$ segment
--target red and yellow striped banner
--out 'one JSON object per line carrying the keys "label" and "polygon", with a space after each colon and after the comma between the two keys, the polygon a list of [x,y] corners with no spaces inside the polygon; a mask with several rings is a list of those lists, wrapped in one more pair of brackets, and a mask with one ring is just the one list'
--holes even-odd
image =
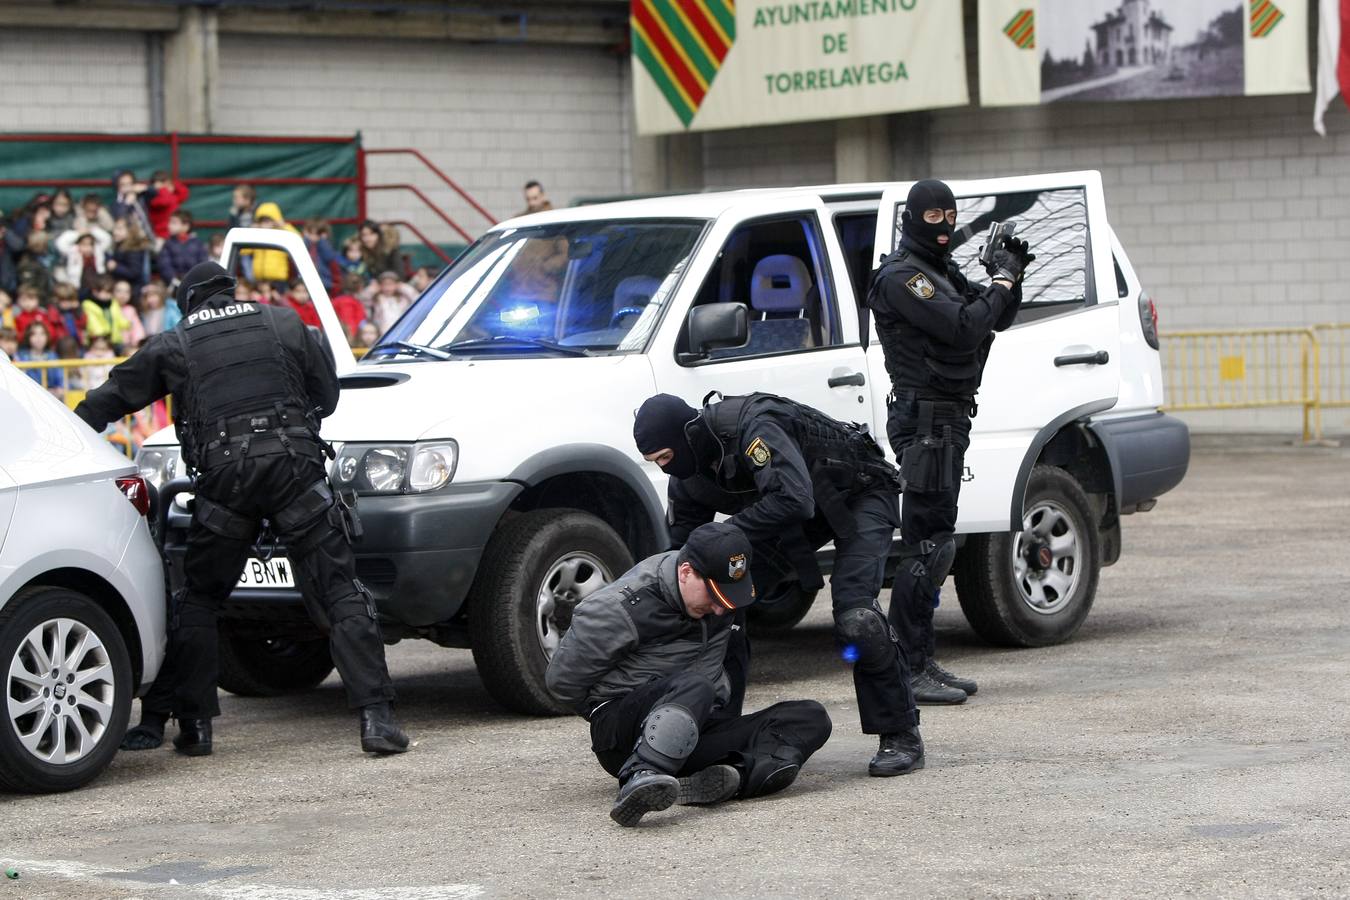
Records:
{"label": "red and yellow striped banner", "polygon": [[1035,49],[1035,13],[1033,9],[1021,9],[1008,21],[1003,30],[1004,34],[1021,49]]}
{"label": "red and yellow striped banner", "polygon": [[1251,38],[1262,38],[1268,36],[1284,17],[1284,13],[1270,0],[1250,0],[1250,13],[1249,18],[1250,32]]}
{"label": "red and yellow striped banner", "polygon": [[686,128],[702,103],[735,38],[734,0],[631,0],[630,8],[633,54],[643,65]]}

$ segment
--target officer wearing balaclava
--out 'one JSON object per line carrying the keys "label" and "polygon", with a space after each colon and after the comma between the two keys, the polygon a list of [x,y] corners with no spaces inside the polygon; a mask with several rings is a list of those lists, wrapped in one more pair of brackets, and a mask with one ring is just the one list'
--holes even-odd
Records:
{"label": "officer wearing balaclava", "polygon": [[933,618],[940,588],[954,562],[957,504],[976,396],[994,335],[1012,324],[1020,306],[1022,274],[1035,258],[1024,241],[1005,237],[986,268],[993,282],[987,286],[968,281],[951,257],[957,210],[953,191],[940,180],[922,180],[912,186],[902,213],[902,236],[898,249],[883,259],[873,278],[868,298],[892,383],[887,432],[905,483],[901,516],[902,557],[896,574],[888,616],[907,651],[914,695],[918,703],[960,704],[978,689],[975,681],[958,677],[936,663]]}
{"label": "officer wearing balaclava", "polygon": [[183,569],[185,587],[174,595],[167,654],[159,678],[142,703],[142,722],[127,734],[123,749],[146,750],[162,744],[165,723],[172,714],[179,722],[176,750],[189,757],[211,754],[213,718],[218,715],[217,690],[219,663],[217,613],[238,580],[265,518],[283,544],[310,615],[328,633],[332,658],[342,677],[351,707],[359,711],[361,749],[378,754],[404,752],[409,743],[390,710],[393,691],[385,660],[384,645],[372,597],[356,577],[350,536],[359,527],[353,509],[337,502],[326,478],[324,445],[317,424],[337,407],[339,388],[333,356],[322,334],[306,327],[292,309],[234,300],[235,279],[215,261],[194,266],[179,284],[177,299],[185,317],[175,329],[152,336],[137,353],[113,369],[106,384],[88,394],[74,411],[96,431],[170,394],[185,463],[197,476]]}

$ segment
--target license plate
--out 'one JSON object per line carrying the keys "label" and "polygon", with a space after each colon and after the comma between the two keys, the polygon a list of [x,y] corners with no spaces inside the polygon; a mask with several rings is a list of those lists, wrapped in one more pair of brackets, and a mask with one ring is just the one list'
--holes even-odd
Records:
{"label": "license plate", "polygon": [[274,557],[266,562],[252,557],[248,560],[236,585],[241,588],[295,588],[293,572],[289,560],[283,557]]}

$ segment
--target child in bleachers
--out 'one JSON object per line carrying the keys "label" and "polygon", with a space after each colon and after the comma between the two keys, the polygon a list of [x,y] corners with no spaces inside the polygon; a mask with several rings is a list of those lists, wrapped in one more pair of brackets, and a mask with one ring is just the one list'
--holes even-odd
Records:
{"label": "child in bleachers", "polygon": [[363,291],[362,298],[371,303],[372,317],[381,334],[387,331],[408,308],[417,297],[411,286],[400,282],[396,271],[386,270],[380,274],[378,281],[370,285]]}
{"label": "child in bleachers", "polygon": [[51,246],[51,236],[44,231],[35,230],[28,234],[24,250],[17,263],[17,278],[20,285],[30,285],[37,289],[42,297],[50,293],[54,284],[51,274],[52,267],[55,259]]}
{"label": "child in bleachers", "polygon": [[61,188],[53,195],[50,202],[51,208],[51,214],[44,229],[54,235],[59,235],[73,228],[76,218],[73,200],[68,190]]}
{"label": "child in bleachers", "polygon": [[340,267],[344,274],[354,273],[360,276],[364,281],[369,278],[369,272],[363,256],[361,243],[358,237],[352,236],[343,242],[343,252],[338,261]]}
{"label": "child in bleachers", "polygon": [[98,193],[90,192],[82,196],[74,227],[78,230],[92,226],[100,228],[107,232],[111,232],[114,225],[114,219],[104,205],[101,197]]}
{"label": "child in bleachers", "polygon": [[331,294],[338,282],[342,269],[339,262],[339,255],[333,246],[331,240],[331,227],[325,219],[313,219],[306,222],[302,229],[302,236],[312,259],[315,264],[324,287]]}
{"label": "child in bleachers", "polygon": [[118,172],[113,179],[115,197],[110,210],[113,220],[124,219],[130,222],[135,222],[143,233],[147,235],[151,234],[148,216],[145,206],[144,195],[148,189],[147,185],[136,181],[134,173],[124,170]]}
{"label": "child in bleachers", "polygon": [[30,323],[34,321],[46,319],[46,312],[41,305],[41,296],[37,288],[31,285],[21,285],[16,292],[16,310],[13,317],[15,330],[19,334],[25,334]]}
{"label": "child in bleachers", "polygon": [[181,319],[181,312],[175,300],[166,296],[164,287],[155,281],[142,288],[140,315],[143,327],[147,335],[158,334],[173,329]]}
{"label": "child in bleachers", "polygon": [[372,321],[367,320],[362,322],[352,343],[354,348],[370,348],[376,343],[380,335],[378,328]]}
{"label": "child in bleachers", "polygon": [[12,361],[16,358],[18,347],[18,334],[13,328],[0,328],[0,354],[2,354],[8,359]]}
{"label": "child in bleachers", "polygon": [[[84,355],[84,359],[115,359],[116,355],[111,344],[106,336],[98,336],[91,339],[89,349]],[[84,367],[84,390],[93,390],[106,382],[112,369],[110,364],[105,366],[90,366]]]}
{"label": "child in bleachers", "polygon": [[[51,346],[50,332],[46,323],[38,319],[29,323],[23,334],[22,340],[16,355],[16,361],[23,362],[52,361],[58,358]],[[64,381],[61,368],[27,369],[28,375],[55,395],[62,396],[64,392]]]}
{"label": "child in bleachers", "polygon": [[121,308],[124,317],[129,324],[128,333],[123,350],[129,355],[143,343],[146,337],[144,327],[133,301],[134,297],[131,284],[124,279],[114,279],[112,294],[114,304]]}
{"label": "child in bleachers", "polygon": [[55,242],[56,248],[64,257],[64,265],[56,267],[53,274],[57,282],[67,284],[86,289],[92,276],[106,272],[106,257],[112,246],[112,237],[101,228],[91,227],[83,231],[68,230],[58,236]]}
{"label": "child in bleachers", "polygon": [[0,328],[15,329],[15,324],[14,317],[13,300],[10,294],[4,290],[0,290]]}
{"label": "child in bleachers", "polygon": [[[270,281],[260,281],[255,284],[252,298],[253,302],[270,305],[277,305],[281,303],[276,284]],[[284,289],[286,283],[282,282],[282,288]]]}
{"label": "child in bleachers", "polygon": [[107,336],[115,352],[121,354],[130,332],[130,324],[123,313],[121,306],[114,302],[112,291],[113,285],[111,277],[105,274],[96,276],[91,282],[92,296],[81,304],[86,317],[86,341],[98,336]]}
{"label": "child in bleachers", "polygon": [[166,283],[172,284],[183,277],[191,268],[207,259],[207,251],[205,246],[192,230],[193,220],[191,213],[185,210],[177,210],[170,215],[168,222],[168,237],[162,245],[157,258],[157,270]]}
{"label": "child in bleachers", "polygon": [[166,239],[170,237],[170,218],[188,199],[190,192],[187,186],[173,181],[168,172],[161,170],[153,173],[146,201],[151,230],[157,238]]}
{"label": "child in bleachers", "polygon": [[304,324],[315,327],[321,327],[321,323],[316,309],[311,302],[311,297],[307,288],[302,279],[296,277],[289,286],[289,290],[282,298],[282,304],[292,309],[297,313]]}
{"label": "child in bleachers", "polygon": [[46,320],[53,335],[58,338],[63,335],[72,335],[79,345],[84,346],[86,335],[86,316],[81,306],[77,289],[69,285],[59,285],[54,289],[52,306],[46,311]]}
{"label": "child in bleachers", "polygon": [[364,280],[361,275],[349,272],[344,275],[341,284],[341,292],[332,298],[333,307],[349,341],[355,337],[362,322],[369,317],[369,312],[365,304],[358,297],[364,287]]}
{"label": "child in bleachers", "polygon": [[413,273],[409,283],[419,296],[424,292],[430,284],[433,278],[430,268],[426,266],[419,266]]}
{"label": "child in bleachers", "polygon": [[208,260],[220,261],[224,245],[225,235],[220,232],[213,232],[209,238],[207,244]]}
{"label": "child in bleachers", "polygon": [[247,302],[256,299],[256,294],[254,286],[251,282],[245,279],[237,279],[236,286],[234,294],[236,299],[241,302]]}
{"label": "child in bleachers", "polygon": [[232,202],[228,219],[230,228],[239,227],[251,227],[254,223],[254,212],[256,205],[256,192],[253,186],[242,182],[234,187],[232,193]]}
{"label": "child in bleachers", "polygon": [[[67,334],[58,338],[55,343],[56,357],[62,360],[80,360],[82,356],[81,347],[74,337]],[[62,370],[63,374],[64,386],[67,390],[86,390],[84,367],[78,366],[72,366]]]}
{"label": "child in bleachers", "polygon": [[107,270],[116,276],[130,282],[134,292],[139,290],[150,280],[152,242],[136,218],[123,218],[115,221],[111,233],[115,246],[106,264]]}

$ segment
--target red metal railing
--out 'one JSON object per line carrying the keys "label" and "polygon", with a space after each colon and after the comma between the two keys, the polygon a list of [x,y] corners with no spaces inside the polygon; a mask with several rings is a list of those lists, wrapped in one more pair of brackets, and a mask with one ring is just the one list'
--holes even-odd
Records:
{"label": "red metal railing", "polygon": [[[459,195],[467,203],[484,217],[491,226],[497,224],[498,220],[478,203],[473,197],[418,150],[410,148],[379,148],[362,151],[370,155],[381,155],[404,154],[413,156],[444,183]],[[387,187],[402,187],[400,184],[389,186],[371,186],[366,189],[383,189]],[[424,201],[434,208],[430,201],[423,197]]]}

